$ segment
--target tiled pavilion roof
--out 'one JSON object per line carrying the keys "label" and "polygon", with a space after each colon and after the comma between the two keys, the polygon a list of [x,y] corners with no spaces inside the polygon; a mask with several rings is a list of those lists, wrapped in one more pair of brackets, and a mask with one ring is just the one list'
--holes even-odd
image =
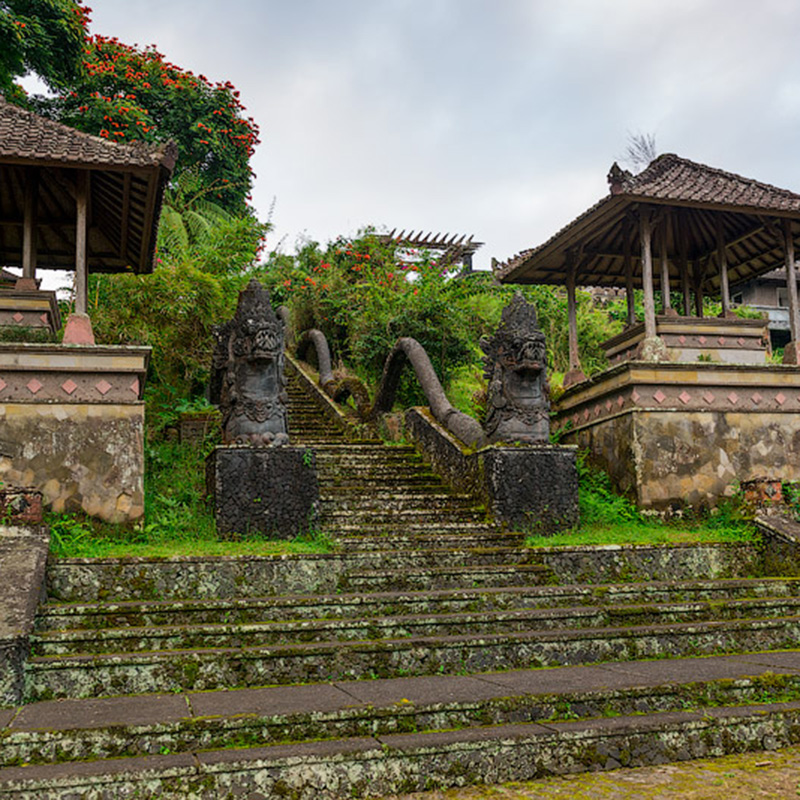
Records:
{"label": "tiled pavilion roof", "polygon": [[719,226],[726,246],[731,284],[735,284],[783,265],[783,244],[778,232],[780,218],[788,218],[800,225],[800,194],[684,159],[672,154],[665,154],[656,159],[641,173],[635,176],[623,171],[615,163],[609,173],[610,193],[541,245],[524,251],[496,267],[495,274],[503,283],[565,284],[570,252],[578,260],[577,281],[578,285],[625,286],[624,257],[627,240],[634,259],[634,283],[641,286],[641,273],[638,261],[637,209],[647,205],[657,213],[658,225],[654,255],[659,256],[659,236],[666,235],[671,274],[677,278],[679,255],[684,251],[706,292],[719,290],[719,275],[715,260]]}
{"label": "tiled pavilion roof", "polygon": [[10,104],[0,97],[0,264],[17,265],[21,263],[23,210],[26,182],[34,178],[38,184],[37,231],[37,263],[42,268],[73,268],[75,253],[75,189],[78,170],[87,170],[90,175],[88,265],[91,270],[107,272],[122,271],[147,272],[152,270],[157,224],[163,192],[176,160],[177,150],[173,143],[156,147],[141,143],[124,144],[83,133]]}

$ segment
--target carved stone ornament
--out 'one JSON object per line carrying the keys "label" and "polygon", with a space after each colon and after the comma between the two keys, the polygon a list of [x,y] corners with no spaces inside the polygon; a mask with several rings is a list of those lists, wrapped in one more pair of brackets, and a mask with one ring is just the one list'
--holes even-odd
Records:
{"label": "carved stone ornament", "polygon": [[544,333],[539,329],[535,308],[518,292],[502,313],[501,323],[495,335],[481,340],[481,347],[485,353],[484,366],[484,378],[489,382],[485,428],[489,442],[544,444],[549,442],[550,423],[549,416],[549,388],[546,375],[546,345]]}
{"label": "carved stone ornament", "polygon": [[286,382],[284,374],[284,355],[285,327],[272,308],[268,292],[253,278],[244,290],[240,292],[235,316],[230,321],[214,327],[213,332],[216,342],[213,356],[210,395],[211,402],[219,405],[222,415],[222,436],[224,444],[249,444],[257,446],[276,446],[288,443],[287,403]]}

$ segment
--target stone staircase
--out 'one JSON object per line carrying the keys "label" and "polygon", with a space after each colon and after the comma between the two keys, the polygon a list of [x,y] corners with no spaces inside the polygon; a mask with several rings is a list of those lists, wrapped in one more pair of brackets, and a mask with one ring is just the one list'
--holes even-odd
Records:
{"label": "stone staircase", "polygon": [[372,795],[667,761],[774,747],[800,741],[800,581],[795,575],[759,576],[762,554],[750,545],[525,549],[521,535],[496,529],[470,497],[451,492],[409,446],[353,439],[296,382],[291,385],[291,426],[294,442],[316,448],[322,507],[320,529],[339,545],[328,555],[286,557],[60,560],[48,569],[49,598],[40,610],[26,678],[27,706],[0,710],[0,796],[24,798],[64,797],[328,797]]}

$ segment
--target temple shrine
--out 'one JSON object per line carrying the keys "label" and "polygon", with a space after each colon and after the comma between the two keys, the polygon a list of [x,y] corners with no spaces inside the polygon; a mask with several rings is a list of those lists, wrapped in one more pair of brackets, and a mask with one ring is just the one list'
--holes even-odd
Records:
{"label": "temple shrine", "polygon": [[88,311],[88,272],[152,272],[161,201],[178,152],[173,144],[158,147],[116,143],[80,132],[7,103],[0,96],[0,265],[22,268],[22,276],[11,285],[12,276],[4,270],[0,291],[0,326],[25,329],[44,328],[54,335],[61,326],[55,292],[41,290],[37,272],[43,269],[75,270],[74,307],[66,322],[62,343],[13,341],[0,342],[0,479],[5,485],[25,486],[42,492],[45,502],[57,512],[77,510],[115,522],[138,519],[143,513],[144,427],[143,393],[150,348],[96,345]]}

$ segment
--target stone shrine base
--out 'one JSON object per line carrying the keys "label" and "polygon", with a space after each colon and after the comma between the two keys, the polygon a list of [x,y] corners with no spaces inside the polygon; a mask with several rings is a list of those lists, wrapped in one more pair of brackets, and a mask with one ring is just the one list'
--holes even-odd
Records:
{"label": "stone shrine base", "polygon": [[73,346],[50,344],[0,343],[0,481],[7,487],[29,487],[42,493],[44,504],[57,513],[79,511],[117,524],[138,520],[144,513],[144,406],[142,395],[150,349],[124,346]]}
{"label": "stone shrine base", "polygon": [[554,427],[562,432],[562,441],[588,449],[595,463],[607,470],[617,487],[634,499],[639,507],[663,511],[683,507],[715,506],[720,497],[733,494],[741,483],[749,481],[800,481],[800,366],[669,362],[656,364],[627,361],[565,391],[555,404]]}
{"label": "stone shrine base", "polygon": [[262,448],[245,446],[222,446],[214,449],[206,461],[206,483],[219,534],[245,534],[260,533],[269,538],[290,539],[313,528],[318,518],[319,494],[314,450],[307,448],[288,447]]}

